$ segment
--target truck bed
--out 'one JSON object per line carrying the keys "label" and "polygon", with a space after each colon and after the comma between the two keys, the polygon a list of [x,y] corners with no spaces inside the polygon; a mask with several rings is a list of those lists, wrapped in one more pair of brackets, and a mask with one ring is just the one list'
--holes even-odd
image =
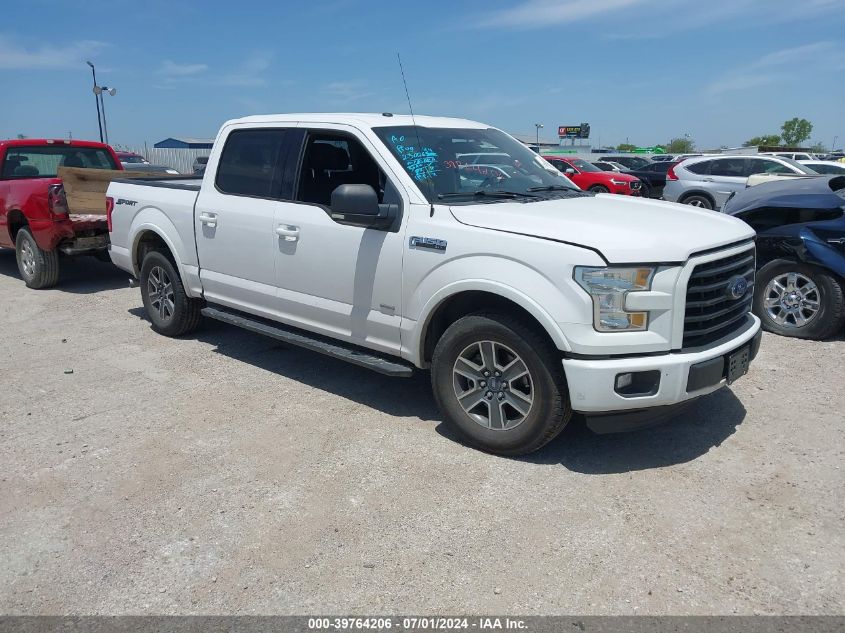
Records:
{"label": "truck bed", "polygon": [[120,267],[129,270],[133,270],[133,261],[129,239],[130,227],[137,216],[145,225],[167,227],[160,232],[169,235],[173,240],[174,253],[180,265],[192,270],[198,269],[194,228],[194,207],[200,187],[201,178],[151,178],[116,179],[110,184],[107,194],[116,201],[112,214],[111,249],[112,261]]}

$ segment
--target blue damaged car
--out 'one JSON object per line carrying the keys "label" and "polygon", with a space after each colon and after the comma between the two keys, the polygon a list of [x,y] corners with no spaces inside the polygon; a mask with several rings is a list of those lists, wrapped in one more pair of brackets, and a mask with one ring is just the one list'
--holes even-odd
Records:
{"label": "blue damaged car", "polygon": [[733,195],[725,204],[723,212],[745,220],[757,233],[757,273],[754,294],[753,311],[761,320],[764,329],[781,335],[811,339],[823,339],[835,335],[845,324],[845,176],[820,176],[771,182],[748,188]]}

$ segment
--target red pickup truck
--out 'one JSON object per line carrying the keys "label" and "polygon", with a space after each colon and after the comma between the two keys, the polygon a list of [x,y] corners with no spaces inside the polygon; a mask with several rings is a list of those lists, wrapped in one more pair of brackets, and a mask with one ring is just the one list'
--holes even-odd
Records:
{"label": "red pickup truck", "polygon": [[101,214],[74,213],[69,207],[62,180],[57,177],[59,166],[111,170],[123,170],[122,166],[110,146],[95,142],[42,139],[0,140],[0,247],[15,248],[19,272],[29,288],[45,288],[53,286],[58,282],[60,252],[66,255],[87,254],[107,254],[108,243],[108,229],[105,208]]}

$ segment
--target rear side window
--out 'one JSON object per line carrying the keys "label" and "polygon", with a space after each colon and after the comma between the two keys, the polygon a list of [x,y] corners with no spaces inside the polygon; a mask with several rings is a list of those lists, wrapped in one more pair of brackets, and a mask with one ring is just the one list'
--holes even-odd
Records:
{"label": "rear side window", "polygon": [[215,182],[218,189],[227,194],[268,198],[279,198],[282,178],[282,150],[285,133],[285,129],[251,129],[233,131],[227,138],[218,166]]}
{"label": "rear side window", "polygon": [[34,178],[52,178],[57,176],[58,166],[100,169],[118,169],[110,153],[104,149],[60,144],[28,147],[9,147],[0,177],[7,179]]}
{"label": "rear side window", "polygon": [[746,160],[741,158],[733,159],[720,159],[712,162],[710,170],[710,175],[726,177],[744,177],[747,169]]}
{"label": "rear side window", "polygon": [[709,175],[712,164],[716,161],[707,161],[703,161],[684,166],[687,170],[693,173],[700,175]]}

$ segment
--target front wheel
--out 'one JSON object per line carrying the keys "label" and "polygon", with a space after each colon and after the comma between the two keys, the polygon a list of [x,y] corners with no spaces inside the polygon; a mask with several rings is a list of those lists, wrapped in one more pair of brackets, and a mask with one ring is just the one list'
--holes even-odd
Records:
{"label": "front wheel", "polygon": [[21,275],[27,286],[34,289],[43,289],[55,286],[58,282],[59,275],[58,252],[54,250],[48,251],[41,249],[37,244],[28,227],[23,227],[18,231],[15,242],[17,264]]}
{"label": "front wheel", "polygon": [[140,287],[144,306],[154,331],[167,336],[174,337],[188,333],[196,329],[200,323],[202,301],[188,297],[178,273],[172,261],[162,251],[148,251],[143,260],[140,273]]}
{"label": "front wheel", "polygon": [[761,320],[765,330],[784,336],[817,340],[830,337],[845,325],[845,299],[841,282],[822,269],[796,262],[777,260],[762,267],[756,277],[754,300],[754,311]]}
{"label": "front wheel", "polygon": [[437,343],[433,356],[431,377],[435,398],[448,423],[455,427],[472,445],[489,452],[504,455],[520,455],[535,451],[557,436],[568,422],[572,413],[562,366],[555,349],[535,328],[519,319],[503,314],[478,314],[463,317],[450,326]]}
{"label": "front wheel", "polygon": [[594,185],[587,190],[589,191],[597,194],[602,193],[609,193],[609,189],[607,187],[600,185]]}

